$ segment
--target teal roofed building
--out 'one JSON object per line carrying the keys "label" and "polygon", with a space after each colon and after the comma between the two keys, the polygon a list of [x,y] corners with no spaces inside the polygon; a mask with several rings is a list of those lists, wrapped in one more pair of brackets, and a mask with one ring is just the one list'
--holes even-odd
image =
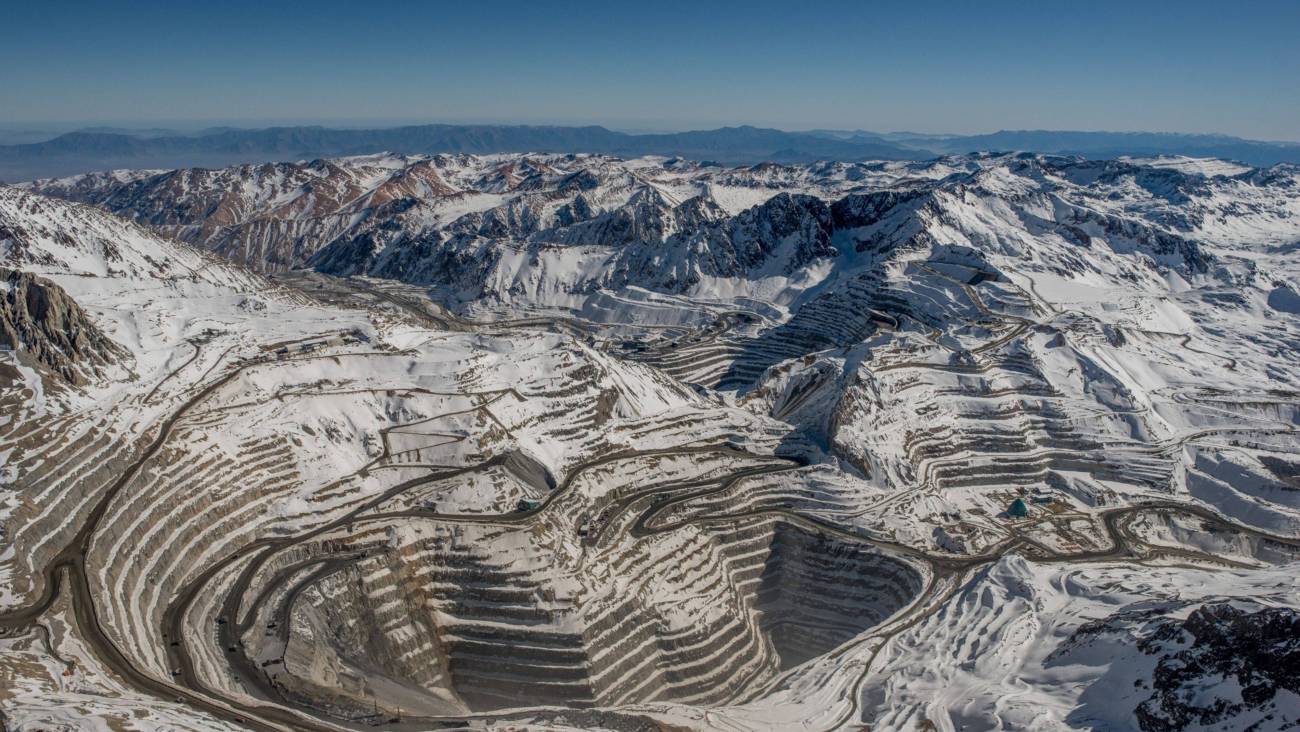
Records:
{"label": "teal roofed building", "polygon": [[1016,498],[1010,505],[1007,512],[1011,517],[1024,517],[1028,515],[1028,508],[1025,502],[1020,498]]}

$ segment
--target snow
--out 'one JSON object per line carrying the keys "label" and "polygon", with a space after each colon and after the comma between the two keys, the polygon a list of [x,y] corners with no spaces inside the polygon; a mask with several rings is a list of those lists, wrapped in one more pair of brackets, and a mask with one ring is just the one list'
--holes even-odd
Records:
{"label": "snow", "polygon": [[1250,598],[1254,602],[1295,607],[1300,599],[1287,567],[1248,572],[1220,572],[1171,567],[1134,569],[1121,564],[1069,567],[1037,564],[1012,555],[970,577],[936,615],[890,641],[862,686],[863,719],[878,729],[906,728],[928,718],[939,730],[980,729],[1057,730],[1084,728],[1131,729],[1137,726],[1132,711],[1152,690],[1134,682],[1149,679],[1155,659],[1136,649],[1131,637],[1074,642],[1071,637],[1086,623],[1101,621],[1131,609],[1171,606],[1167,612],[1178,618],[1177,608],[1230,597]]}
{"label": "snow", "polygon": [[782,191],[774,188],[757,188],[709,184],[707,188],[708,195],[724,209],[730,216],[763,203]]}
{"label": "snow", "polygon": [[[237,226],[276,213],[312,242],[391,223],[376,260],[410,282],[362,278],[308,295],[98,210],[0,186],[4,263],[54,280],[130,355],[84,387],[61,385],[14,358],[0,430],[5,481],[30,486],[0,501],[7,545],[0,555],[0,606],[14,609],[36,595],[38,570],[69,538],[116,466],[200,389],[226,379],[166,434],[166,462],[151,463],[108,508],[85,565],[107,634],[140,669],[166,677],[160,615],[179,585],[254,542],[302,535],[348,515],[351,523],[298,546],[304,557],[329,546],[384,547],[345,575],[312,586],[293,621],[319,648],[320,678],[347,671],[323,629],[370,623],[396,659],[441,669],[421,623],[500,630],[520,627],[508,613],[531,614],[542,631],[579,638],[569,656],[624,654],[647,669],[667,658],[659,643],[748,618],[731,566],[768,560],[770,522],[805,520],[974,568],[945,574],[916,559],[924,589],[877,625],[734,696],[706,702],[648,674],[607,702],[693,729],[780,729],[869,724],[875,729],[1129,729],[1155,660],[1135,650],[1125,613],[1151,609],[1177,619],[1192,605],[1230,596],[1295,608],[1294,555],[1262,535],[1300,536],[1300,504],[1295,497],[1300,349],[1297,172],[1198,160],[1069,161],[1021,156],[972,156],[929,162],[707,168],[685,161],[549,155],[435,156],[375,155],[294,166],[252,166],[175,176],[187,202],[228,185]],[[730,217],[791,192],[826,201],[902,187],[917,194],[863,225],[833,231],[832,253],[802,258],[805,232],[768,238],[775,215],[738,234],[723,220],[707,240],[668,228],[646,240],[615,241],[555,222],[578,180],[595,217],[647,205],[660,214],[705,193]],[[9,640],[0,658],[32,726],[71,723],[71,708],[107,720],[144,703],[97,668],[75,689],[31,640]],[[1107,512],[1155,502],[1197,513],[1140,512],[1128,526],[1143,550],[1140,563],[1090,560],[1110,549]],[[511,597],[497,616],[455,601],[461,566]],[[183,632],[200,639],[239,564],[215,573]],[[509,515],[520,497],[550,501],[531,523],[422,520],[427,504],[462,518]],[[218,649],[196,642],[196,671],[213,688],[243,698]],[[677,529],[637,538],[630,529],[654,492],[683,499],[664,513]],[[434,331],[402,303],[424,298],[484,321]],[[48,192],[152,180],[154,171],[40,182]],[[590,640],[630,617],[652,629],[635,650]],[[702,631],[693,673],[738,675]],[[167,706],[138,723],[163,728],[217,726]],[[498,237],[476,229],[484,216],[524,216],[537,223]],[[443,260],[412,256],[421,247],[440,247],[474,265],[446,280]],[[754,261],[709,270],[744,243],[760,242]],[[370,220],[390,196],[409,197],[411,208],[387,221]],[[389,495],[409,482],[497,460],[494,469],[441,478]],[[1091,641],[1082,629],[1100,620],[1123,630]],[[1002,513],[1019,496],[1031,505],[1023,521]],[[348,513],[362,510],[405,515],[381,523]],[[742,469],[758,472],[730,487],[713,485]],[[590,542],[577,536],[583,514],[597,527]],[[567,490],[551,494],[530,464],[544,473]],[[1206,531],[1207,516],[1219,516],[1232,531]],[[1238,695],[1230,681],[1200,693]],[[740,663],[770,663],[761,646]],[[65,638],[59,654],[90,656]],[[441,239],[457,221],[473,233]],[[408,693],[377,674],[383,693]]]}
{"label": "snow", "polygon": [[1125,157],[1120,159],[1138,165],[1156,168],[1165,168],[1177,170],[1181,172],[1197,174],[1209,177],[1218,176],[1233,176],[1253,170],[1248,166],[1224,160],[1171,155],[1144,158],[1140,157]]}

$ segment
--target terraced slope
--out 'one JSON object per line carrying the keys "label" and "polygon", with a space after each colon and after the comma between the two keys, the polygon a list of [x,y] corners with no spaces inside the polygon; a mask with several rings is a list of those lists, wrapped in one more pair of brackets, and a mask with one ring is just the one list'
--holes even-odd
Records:
{"label": "terraced slope", "polygon": [[[1297,323],[1299,203],[1296,171],[981,155],[919,164],[724,167],[575,155],[486,158],[390,158],[62,181],[63,193],[151,211],[144,227],[87,206],[0,187],[0,265],[58,286],[115,358],[64,353],[82,376],[71,382],[31,365],[36,348],[2,354],[0,454],[4,456],[0,615],[0,710],[23,726],[59,725],[77,711],[122,726],[142,713],[152,727],[306,729],[532,726],[621,729],[956,728],[960,726],[1138,726],[1186,712],[1132,689],[1172,651],[1154,643],[1151,664],[1111,649],[1102,661],[1088,654],[1091,621],[1146,634],[1153,607],[1172,629],[1204,603],[1298,603],[1279,583],[1300,555]],[[160,235],[173,233],[244,261],[291,250],[327,271],[264,277]],[[1294,717],[1284,692],[1257,704],[1225,691],[1242,724]]]}

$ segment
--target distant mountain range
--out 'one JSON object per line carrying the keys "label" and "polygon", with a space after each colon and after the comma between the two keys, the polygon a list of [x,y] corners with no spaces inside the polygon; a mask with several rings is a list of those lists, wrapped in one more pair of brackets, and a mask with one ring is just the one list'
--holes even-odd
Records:
{"label": "distant mountain range", "polygon": [[633,157],[652,154],[688,157],[730,164],[761,162],[807,162],[816,160],[907,159],[933,155],[886,141],[861,138],[838,139],[833,136],[746,127],[676,133],[631,135],[599,127],[452,125],[425,125],[376,129],[333,129],[322,127],[277,127],[261,129],[228,129],[200,135],[151,136],[78,130],[40,143],[0,146],[0,179],[14,181],[116,168],[222,167],[238,163],[311,159],[388,152],[403,154],[540,152],[545,153],[598,153]]}
{"label": "distant mountain range", "polygon": [[1093,159],[1107,159],[1125,156],[1147,156],[1170,155],[1235,160],[1252,166],[1265,167],[1281,163],[1300,163],[1300,143],[1257,141],[1224,135],[1136,132],[1108,132],[1021,130],[978,135],[929,135],[907,132],[882,134],[859,131],[847,133],[820,130],[818,134],[846,141],[884,142],[915,150],[919,154],[931,153],[956,154],[990,151],[1014,151],[1081,156]]}
{"label": "distant mountain range", "polygon": [[251,129],[217,128],[196,134],[169,134],[164,130],[127,131],[99,128],[71,132],[41,142],[0,145],[0,180],[9,182],[119,168],[222,167],[238,163],[311,159],[388,152],[405,154],[542,152],[547,153],[598,153],[631,157],[646,155],[679,156],[725,164],[768,162],[795,163],[816,161],[921,160],[944,154],[984,151],[1023,151],[1109,158],[1125,155],[1179,155],[1226,158],[1257,166],[1300,161],[1300,144],[1251,141],[1227,136],[1142,133],[1011,131],[972,136],[826,131],[790,132],[746,126],[674,133],[629,134],[598,127],[462,125],[423,125],[373,129],[338,129],[310,126]]}

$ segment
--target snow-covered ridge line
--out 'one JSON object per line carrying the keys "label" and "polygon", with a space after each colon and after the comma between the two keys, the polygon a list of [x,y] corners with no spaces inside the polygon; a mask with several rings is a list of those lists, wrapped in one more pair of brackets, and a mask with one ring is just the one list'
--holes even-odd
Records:
{"label": "snow-covered ridge line", "polygon": [[[621,159],[597,155],[376,155],[297,163],[271,163],[210,170],[96,174],[28,184],[41,193],[89,202],[253,267],[271,271],[307,265],[339,276],[363,274],[435,286],[435,298],[459,308],[540,306],[581,310],[593,289],[616,291],[632,286],[702,298],[752,297],[784,304],[824,281],[837,254],[898,245],[919,238],[984,246],[971,236],[989,237],[1001,251],[1027,256],[1024,242],[1054,231],[1080,247],[1098,237],[1119,254],[1142,252],[1171,266],[1181,256],[1193,270],[1202,267],[1196,248],[1291,242],[1297,235],[1296,192],[1300,174],[1293,165],[1264,170],[1186,159],[1099,161],[1026,155],[972,155],[921,162],[881,162],[723,167],[665,158]],[[859,266],[862,256],[840,257],[837,268]],[[964,211],[978,197],[987,211]],[[961,231],[969,222],[989,231]]]}

